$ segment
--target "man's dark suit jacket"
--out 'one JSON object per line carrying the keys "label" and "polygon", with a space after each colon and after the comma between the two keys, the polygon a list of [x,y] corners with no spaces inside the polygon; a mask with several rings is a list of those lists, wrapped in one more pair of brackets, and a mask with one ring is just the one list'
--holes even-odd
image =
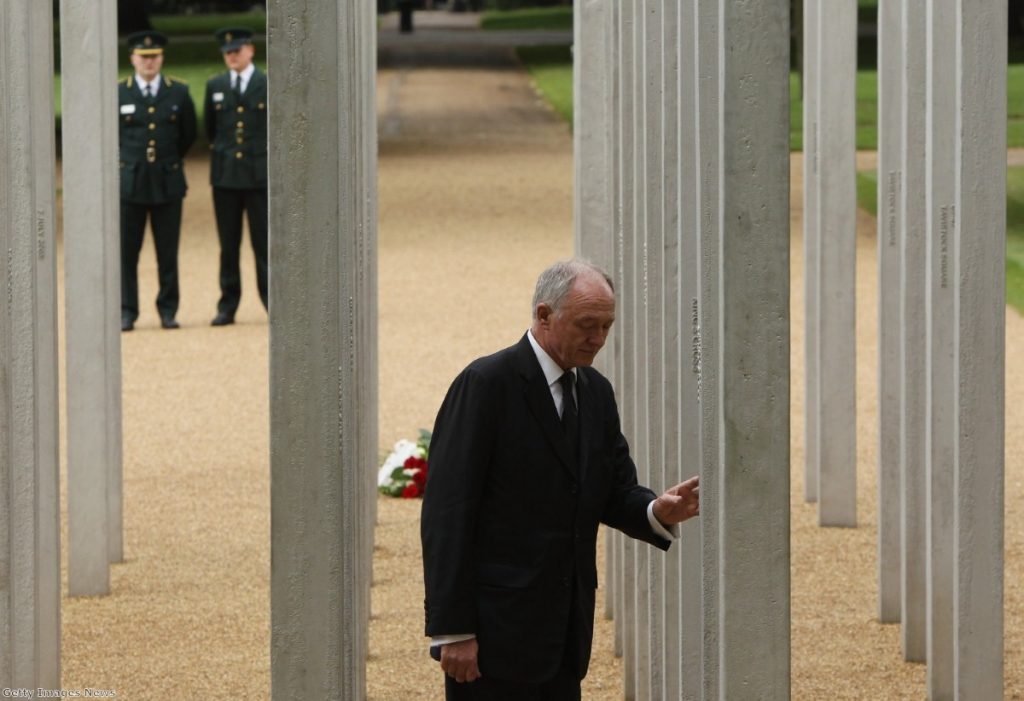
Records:
{"label": "man's dark suit jacket", "polygon": [[[592,368],[578,368],[577,390],[581,438],[578,465],[573,460],[545,377],[527,336],[516,345],[472,363],[454,381],[438,414],[433,433],[421,522],[426,594],[426,635],[475,633],[479,643],[479,666],[484,676],[536,684],[553,677],[566,653],[582,679],[590,659],[597,574],[595,558],[598,523],[604,523],[665,550],[670,544],[652,531],[646,509],[656,494],[637,484],[636,470],[621,430],[612,386]],[[571,620],[573,649],[565,650]]]}

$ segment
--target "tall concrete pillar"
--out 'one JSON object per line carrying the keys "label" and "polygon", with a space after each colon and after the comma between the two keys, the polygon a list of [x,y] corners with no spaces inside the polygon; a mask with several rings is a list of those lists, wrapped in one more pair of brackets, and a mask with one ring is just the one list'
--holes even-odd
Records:
{"label": "tall concrete pillar", "polygon": [[[665,150],[675,154],[676,187],[671,187],[666,199],[675,202],[666,219],[678,236],[677,258],[670,261],[666,251],[666,266],[673,264],[676,269],[675,293],[667,299],[676,306],[666,308],[666,319],[675,320],[674,336],[670,336],[676,352],[666,357],[666,367],[675,367],[676,377],[670,386],[678,387],[676,401],[666,404],[666,466],[678,466],[674,483],[701,472],[700,428],[701,424],[700,389],[699,385],[701,332],[699,310],[701,258],[697,235],[700,218],[698,203],[699,177],[697,91],[697,40],[696,2],[666,4],[666,46],[672,47],[665,57],[676,63],[674,71],[666,71],[666,104],[676,108],[666,112],[666,135],[675,134],[675,145]],[[666,699],[698,699],[701,693],[701,663],[703,640],[701,621],[702,580],[700,523],[692,523],[681,529],[680,538],[667,565],[674,577],[666,577],[666,595],[679,612],[667,607],[667,619],[678,622],[678,652],[666,660]],[[674,7],[675,19],[671,18],[668,7]],[[673,277],[666,271],[666,281]]]}
{"label": "tall concrete pillar", "polygon": [[61,19],[63,172],[67,393],[68,527],[68,588],[70,596],[109,594],[109,563],[123,559],[121,505],[121,408],[119,206],[117,163],[118,141],[116,75],[117,71],[117,10],[115,0],[61,0]]}
{"label": "tall concrete pillar", "polygon": [[1007,0],[956,0],[957,36],[955,178],[955,213],[952,278],[955,287],[955,366],[953,387],[957,390],[954,413],[955,456],[955,564],[954,609],[955,699],[1002,699],[1004,642],[1003,597],[1004,561],[1004,471],[1005,261],[1006,97]]}
{"label": "tall concrete pillar", "polygon": [[815,130],[812,134],[815,173],[812,179],[818,227],[816,252],[811,290],[818,298],[813,304],[816,317],[813,322],[817,357],[814,361],[817,407],[810,407],[817,436],[813,439],[818,475],[819,525],[856,527],[856,337],[855,330],[856,184],[855,144],[857,0],[842,0],[818,7],[818,65],[815,71]]}
{"label": "tall concrete pillar", "polygon": [[788,698],[790,691],[789,388],[789,0],[721,1],[719,42],[721,98],[720,111],[720,176],[719,347],[718,408],[720,471],[703,477],[718,484],[718,499],[711,512],[702,506],[702,519],[718,520],[719,698]]}
{"label": "tall concrete pillar", "polygon": [[820,234],[819,203],[819,113],[818,102],[820,85],[821,43],[820,0],[803,0],[803,67],[802,78],[803,112],[803,216],[804,290],[805,311],[804,318],[805,405],[804,410],[805,431],[804,438],[805,453],[804,496],[806,502],[816,502],[818,498],[819,457],[818,442],[820,413],[819,386],[819,289],[819,246]]}
{"label": "tall concrete pillar", "polygon": [[[360,120],[355,132],[356,152],[361,154],[357,176],[362,195],[356,202],[359,225],[356,238],[355,296],[361,302],[357,308],[360,365],[357,369],[359,396],[355,404],[363,413],[358,417],[359,465],[376,464],[380,454],[378,415],[378,323],[377,184],[378,180],[377,157],[378,144],[376,92],[377,32],[366,28],[376,26],[377,18],[375,8],[370,2],[356,3],[355,23],[357,27],[354,60],[359,87],[351,97],[352,111]],[[365,497],[356,530],[363,533],[362,571],[358,576],[362,584],[361,617],[358,630],[363,637],[362,649],[369,655],[369,638],[368,631],[371,608],[374,532],[377,516],[378,491],[375,479],[364,480]]]}
{"label": "tall concrete pillar", "polygon": [[0,642],[0,688],[60,689],[60,579],[56,279],[54,222],[55,174],[53,83],[52,5],[31,0],[9,0],[0,4],[0,167],[0,276],[3,281],[0,308]]}
{"label": "tall concrete pillar", "polygon": [[[617,375],[622,430],[636,453],[637,447],[635,437],[638,429],[635,387],[637,380],[637,349],[635,343],[637,319],[633,312],[637,284],[636,277],[639,234],[635,190],[642,177],[637,168],[637,154],[643,145],[638,139],[638,126],[641,116],[639,108],[637,77],[638,68],[636,31],[642,22],[639,0],[625,0],[620,7],[620,45],[621,127],[620,155],[621,159],[620,246],[618,264],[621,268],[618,279],[620,286],[619,307],[623,310],[617,332],[623,343]],[[637,544],[632,539],[623,538],[620,552],[622,573],[620,582],[622,651],[624,660],[624,692],[627,700],[636,699],[636,660],[637,612],[635,593],[637,586]]]}
{"label": "tall concrete pillar", "polygon": [[[615,78],[617,94],[615,114],[615,177],[616,189],[615,212],[615,250],[614,278],[619,286],[617,297],[620,308],[626,309],[627,295],[627,278],[631,277],[632,231],[633,144],[632,53],[632,10],[629,2],[613,4],[616,55]],[[622,533],[616,533],[614,555],[617,566],[615,581],[615,653],[625,658],[627,654],[628,621],[627,592],[631,586],[632,543]],[[626,387],[632,376],[632,365],[627,360],[627,354],[631,359],[632,347],[627,341],[627,319],[622,319],[613,335],[615,354],[615,375],[618,388]],[[623,433],[627,433],[633,424],[628,410],[631,394],[618,389],[617,394]],[[624,675],[628,678],[630,670],[626,669]]]}
{"label": "tall concrete pillar", "polygon": [[721,444],[721,370],[719,360],[721,350],[720,289],[722,283],[721,226],[722,162],[720,149],[723,130],[719,117],[722,109],[721,89],[723,80],[719,50],[723,35],[719,12],[720,0],[695,0],[696,89],[697,179],[697,243],[699,255],[699,297],[694,310],[696,331],[693,344],[698,374],[697,378],[700,413],[701,537],[701,562],[702,582],[701,615],[702,646],[701,679],[703,699],[721,699],[722,645],[720,609],[722,592],[720,573],[722,536],[720,520],[722,459]]}
{"label": "tall concrete pillar", "polygon": [[878,369],[878,575],[879,587],[878,618],[883,623],[900,622],[902,585],[901,526],[902,497],[900,464],[901,432],[900,390],[902,373],[900,345],[902,335],[900,318],[902,162],[903,0],[880,0],[878,11],[878,162],[877,178],[878,226],[878,330],[879,346]]}
{"label": "tall concrete pillar", "polygon": [[372,357],[374,322],[375,201],[372,59],[374,16],[353,4],[328,4],[302,0],[277,0],[268,7],[270,86],[270,145],[271,548],[271,673],[275,699],[364,699],[369,577],[368,494],[366,459],[376,438],[376,359]]}
{"label": "tall concrete pillar", "polygon": [[927,7],[927,175],[926,190],[927,308],[926,320],[927,344],[926,502],[927,564],[926,637],[928,698],[935,700],[954,699],[953,608],[954,582],[954,399],[955,306],[951,259],[955,219],[956,61],[956,9],[954,0],[933,0]]}
{"label": "tall concrete pillar", "polygon": [[902,333],[900,349],[902,370],[901,399],[902,588],[901,639],[904,658],[908,661],[924,662],[926,658],[926,481],[925,477],[927,384],[926,363],[926,201],[926,40],[927,12],[925,0],[905,0],[903,6],[903,59],[902,114],[901,265],[900,326]]}
{"label": "tall concrete pillar", "polygon": [[[619,78],[619,67],[621,60],[619,48],[619,26],[620,4],[610,3],[605,14],[607,25],[607,42],[606,50],[609,55],[606,65],[610,87],[608,91],[608,167],[610,171],[610,213],[612,227],[610,244],[611,250],[606,269],[617,280],[621,280],[619,259],[621,226],[619,214],[619,204],[621,193],[621,163],[620,144],[621,122],[621,100]],[[615,620],[613,649],[617,656],[622,656],[621,617],[617,615],[617,602],[622,600],[618,590],[621,577],[621,555],[622,535],[613,529],[606,530],[605,618]],[[605,369],[613,386],[618,386],[619,359],[622,351],[620,334],[614,326],[605,348]]]}
{"label": "tall concrete pillar", "polygon": [[[574,147],[575,159],[574,246],[577,253],[608,271],[612,271],[614,218],[612,155],[613,79],[612,67],[615,56],[610,50],[612,4],[604,0],[575,0],[574,15]],[[598,358],[601,371],[607,375],[613,353],[607,348]]]}
{"label": "tall concrete pillar", "polygon": [[[644,186],[636,188],[642,255],[637,260],[637,276],[643,283],[634,301],[634,313],[637,317],[636,347],[645,351],[637,356],[637,429],[635,439],[639,481],[659,493],[664,487],[662,450],[663,342],[663,277],[661,268],[664,248],[663,203],[664,192],[663,113],[663,1],[640,2],[641,14],[637,28],[637,77],[640,105],[638,167]],[[650,547],[637,547],[638,585],[636,589],[638,610],[637,647],[637,699],[658,698],[661,694],[664,661],[663,634],[664,627],[663,610],[664,591],[660,585],[664,559]]]}

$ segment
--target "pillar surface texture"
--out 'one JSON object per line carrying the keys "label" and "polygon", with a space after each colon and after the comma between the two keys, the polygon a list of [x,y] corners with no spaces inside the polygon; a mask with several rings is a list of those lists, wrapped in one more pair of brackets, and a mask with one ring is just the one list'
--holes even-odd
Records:
{"label": "pillar surface texture", "polygon": [[903,25],[902,0],[880,0],[878,28],[878,94],[879,98],[877,195],[878,209],[878,334],[879,344],[878,375],[878,576],[879,586],[878,617],[882,623],[899,622],[901,615],[901,517],[902,505],[900,469],[901,431],[900,391],[902,372],[900,353],[900,287],[901,269],[902,105]]}
{"label": "pillar surface texture", "polygon": [[902,263],[900,309],[902,383],[901,388],[902,571],[901,640],[904,659],[923,663],[926,659],[926,476],[925,472],[927,415],[926,330],[926,123],[926,39],[927,13],[925,0],[905,0],[903,7],[902,165],[901,216]]}
{"label": "pillar surface texture", "polygon": [[[666,467],[678,466],[671,484],[701,473],[700,432],[701,421],[699,387],[700,355],[700,324],[698,302],[700,294],[700,252],[696,235],[699,224],[696,89],[696,3],[689,1],[677,4],[666,3],[666,18],[670,15],[668,8],[673,7],[674,19],[666,19],[666,37],[672,37],[671,27],[675,27],[674,40],[666,39],[667,59],[675,62],[674,70],[666,73],[666,103],[676,107],[666,112],[666,135],[674,135],[675,145],[666,147],[666,152],[675,154],[676,183],[665,199],[675,202],[665,220],[669,230],[678,232],[677,259],[672,260],[666,251],[666,265],[674,264],[677,292],[668,298],[673,307],[666,306],[666,319],[675,319],[675,328],[666,339],[666,348],[674,344],[674,351],[666,357],[666,368],[675,367],[676,379],[670,386],[678,387],[675,401],[666,403]],[[674,546],[668,565],[677,572],[666,574],[666,595],[679,612],[667,606],[666,619],[678,621],[678,651],[666,665],[666,698],[697,699],[701,692],[701,659],[703,640],[701,621],[701,547],[699,522],[681,529],[679,542]],[[673,277],[666,271],[667,281]]]}
{"label": "pillar surface texture", "polygon": [[816,502],[818,498],[818,446],[820,409],[819,392],[819,290],[819,246],[820,234],[819,203],[819,150],[818,105],[820,85],[819,80],[821,57],[821,0],[803,0],[803,65],[802,82],[803,104],[803,200],[804,293],[805,309],[804,319],[805,397],[804,419],[805,423],[805,460],[804,497],[806,502]]}
{"label": "pillar surface texture", "polygon": [[927,306],[927,433],[926,472],[927,486],[926,509],[927,562],[926,643],[928,699],[935,701],[954,698],[953,613],[954,567],[953,554],[954,532],[954,434],[953,414],[955,394],[954,375],[955,318],[954,287],[951,271],[952,240],[955,217],[956,63],[956,20],[954,0],[935,0],[927,5],[927,186],[926,190]]}
{"label": "pillar surface texture", "polygon": [[4,285],[0,313],[0,611],[0,688],[60,689],[60,577],[56,285],[54,220],[55,166],[53,91],[52,5],[31,0],[10,0],[0,3],[0,157],[0,269]]}
{"label": "pillar surface texture", "polygon": [[[635,312],[638,316],[637,347],[647,350],[638,360],[637,405],[639,409],[636,458],[640,481],[660,493],[664,486],[662,449],[664,428],[662,417],[664,337],[663,318],[665,292],[662,267],[665,239],[663,210],[665,186],[663,130],[663,2],[641,2],[643,24],[639,29],[639,78],[642,82],[642,119],[641,124],[643,188],[636,188],[643,206],[643,257],[640,271],[643,281],[643,295],[636,298]],[[638,544],[639,564],[643,569],[638,600],[645,599],[639,613],[643,624],[638,630],[637,699],[659,698],[662,694],[664,663],[663,633],[665,624],[663,616],[664,589],[660,586],[665,556],[649,547]]]}
{"label": "pillar surface texture", "polygon": [[[622,351],[619,364],[619,403],[623,432],[635,450],[636,417],[635,384],[637,380],[635,335],[636,317],[632,310],[636,286],[636,263],[639,233],[636,222],[635,188],[642,178],[637,171],[637,150],[643,147],[637,138],[640,115],[636,75],[636,43],[635,30],[638,18],[642,19],[638,0],[625,0],[620,6],[620,70],[622,98],[621,142],[621,192],[620,211],[621,223],[619,264],[621,273],[618,281],[621,289],[619,307],[624,311],[616,332],[622,337]],[[637,583],[636,551],[639,546],[631,539],[623,536],[621,549],[622,637],[622,649],[624,661],[624,694],[627,701],[636,700],[636,642],[637,616],[635,594]]]}
{"label": "pillar surface texture", "polygon": [[117,22],[116,1],[61,0],[61,33],[63,125],[62,171],[63,175],[67,391],[68,531],[68,587],[70,596],[108,594],[110,589],[109,562],[122,560],[121,517],[121,418],[119,250],[119,205],[117,165],[118,141],[116,77]]}
{"label": "pillar surface texture", "polygon": [[376,255],[374,85],[374,15],[361,6],[294,0],[277,0],[268,7],[268,60],[271,74],[270,119],[271,138],[269,151],[270,207],[271,556],[271,688],[274,699],[364,699],[365,693],[372,515],[367,459],[376,452],[375,272]]}
{"label": "pillar surface texture", "polygon": [[697,98],[697,186],[699,274],[699,295],[696,312],[698,324],[693,345],[697,366],[698,395],[700,411],[701,539],[702,586],[701,609],[702,635],[701,678],[703,699],[720,699],[722,662],[721,605],[721,526],[719,517],[722,498],[720,476],[723,462],[720,416],[721,398],[721,369],[719,360],[721,351],[720,288],[722,282],[721,223],[722,162],[720,146],[723,130],[720,118],[723,102],[719,52],[723,34],[719,17],[720,2],[695,2]]}
{"label": "pillar surface texture", "polygon": [[957,0],[957,141],[955,147],[955,226],[956,336],[954,385],[957,389],[955,412],[955,598],[955,698],[967,701],[1003,698],[1004,619],[1003,614],[1004,548],[1004,419],[1005,315],[1006,97],[1007,0]]}
{"label": "pillar surface texture", "polygon": [[814,184],[818,226],[817,260],[814,266],[817,279],[813,284],[817,357],[815,361],[817,414],[813,421],[817,435],[812,444],[817,451],[819,525],[856,527],[856,357],[855,309],[856,211],[855,118],[857,0],[841,0],[816,13],[819,21],[815,99],[816,117]]}
{"label": "pillar surface texture", "polygon": [[706,476],[718,481],[720,492],[715,512],[702,511],[702,517],[719,519],[719,699],[788,698],[790,691],[789,391],[789,0],[722,0],[720,29],[721,143],[719,326],[719,448],[723,460],[719,474]]}

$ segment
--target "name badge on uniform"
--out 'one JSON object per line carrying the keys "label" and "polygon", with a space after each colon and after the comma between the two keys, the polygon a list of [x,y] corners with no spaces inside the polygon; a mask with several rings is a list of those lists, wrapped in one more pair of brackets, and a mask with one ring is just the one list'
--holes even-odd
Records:
{"label": "name badge on uniform", "polygon": [[213,102],[223,102],[224,98],[224,93],[222,92],[217,92],[213,93],[212,98]]}
{"label": "name badge on uniform", "polygon": [[136,111],[136,104],[124,104],[120,106],[120,114],[125,115],[130,114],[134,114]]}

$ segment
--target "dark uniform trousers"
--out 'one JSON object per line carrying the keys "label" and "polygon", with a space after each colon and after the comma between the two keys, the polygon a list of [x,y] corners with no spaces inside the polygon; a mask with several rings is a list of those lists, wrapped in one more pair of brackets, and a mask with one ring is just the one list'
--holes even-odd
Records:
{"label": "dark uniform trousers", "polygon": [[247,216],[252,247],[255,256],[258,292],[264,307],[268,307],[268,205],[266,189],[237,189],[212,187],[220,250],[219,280],[221,291],[218,311],[233,316],[239,305],[241,296],[240,251],[243,232],[243,209]]}
{"label": "dark uniform trousers", "polygon": [[243,211],[248,220],[251,243],[255,256],[258,292],[264,307],[268,307],[268,208],[267,185],[267,77],[262,71],[255,69],[244,92],[232,84],[230,71],[212,77],[207,83],[205,101],[205,126],[211,149],[211,183],[221,252],[219,277],[221,296],[217,306],[218,313],[234,318],[241,296],[240,251],[243,232]]}
{"label": "dark uniform trousers", "polygon": [[177,263],[183,198],[187,190],[183,159],[196,136],[196,115],[187,85],[169,77],[160,77],[160,89],[155,97],[145,97],[132,76],[119,82],[119,106],[121,277],[122,318],[135,322],[139,314],[137,267],[148,217],[153,232],[159,275],[159,290],[156,305],[161,318],[174,318],[179,304],[178,268]]}
{"label": "dark uniform trousers", "polygon": [[177,262],[182,211],[182,200],[178,199],[164,204],[142,204],[122,201],[120,225],[121,235],[121,286],[122,312],[134,321],[139,315],[137,270],[148,215],[153,233],[158,267],[159,292],[155,303],[161,317],[175,317],[179,304],[178,266]]}

